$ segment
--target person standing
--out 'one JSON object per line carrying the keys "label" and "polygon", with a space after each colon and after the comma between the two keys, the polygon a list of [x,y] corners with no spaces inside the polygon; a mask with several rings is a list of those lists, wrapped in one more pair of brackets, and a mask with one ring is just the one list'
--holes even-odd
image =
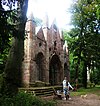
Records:
{"label": "person standing", "polygon": [[68,83],[67,77],[64,77],[63,84],[63,90],[64,98],[62,99],[66,100],[67,99],[66,96],[70,99],[69,96],[70,92],[69,94],[69,88],[73,89],[73,88],[69,82]]}

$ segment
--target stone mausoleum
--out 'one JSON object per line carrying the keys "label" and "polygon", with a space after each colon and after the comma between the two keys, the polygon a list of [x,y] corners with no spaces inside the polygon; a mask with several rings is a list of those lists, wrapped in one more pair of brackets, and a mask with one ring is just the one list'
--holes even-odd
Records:
{"label": "stone mausoleum", "polygon": [[26,35],[24,43],[24,57],[22,69],[22,76],[23,86],[25,87],[29,87],[37,81],[39,81],[43,82],[48,83],[51,85],[57,85],[61,84],[62,81],[65,75],[66,76],[69,78],[69,67],[68,56],[68,52],[67,43],[64,41],[63,36],[63,32],[60,30],[59,29],[56,24],[54,20],[49,28],[48,16],[47,15],[44,17],[43,24],[39,30],[38,31],[36,30],[37,28],[36,24],[35,19],[32,14],[31,14],[26,23]]}

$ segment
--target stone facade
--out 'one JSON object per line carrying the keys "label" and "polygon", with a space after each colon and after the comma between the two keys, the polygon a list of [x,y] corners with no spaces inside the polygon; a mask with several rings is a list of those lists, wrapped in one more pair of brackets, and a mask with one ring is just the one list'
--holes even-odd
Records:
{"label": "stone facade", "polygon": [[41,27],[37,33],[36,32],[36,27],[34,18],[31,14],[27,21],[26,26],[26,35],[24,43],[24,57],[22,69],[22,78],[23,86],[25,87],[29,87],[30,85],[31,84],[37,82],[35,81],[40,81],[48,83],[50,83],[50,85],[57,85],[61,84],[62,81],[64,76],[67,76],[69,79],[69,68],[68,55],[68,51],[66,42],[64,43],[63,37],[63,33],[56,27],[55,20],[49,28],[48,25],[48,16],[46,15],[43,21],[43,26],[41,26]]}

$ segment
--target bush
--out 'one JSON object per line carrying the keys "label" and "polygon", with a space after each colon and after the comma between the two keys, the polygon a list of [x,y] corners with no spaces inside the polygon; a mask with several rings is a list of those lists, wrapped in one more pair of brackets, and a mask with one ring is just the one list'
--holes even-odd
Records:
{"label": "bush", "polygon": [[1,97],[0,100],[0,106],[55,106],[55,102],[53,101],[49,101],[43,100],[40,98],[27,93],[21,92],[20,91],[17,95],[11,98],[10,98],[6,96]]}
{"label": "bush", "polygon": [[88,86],[91,87],[95,87],[95,83],[88,82]]}
{"label": "bush", "polygon": [[78,89],[84,86],[83,85],[82,83],[78,83],[77,87],[78,85]]}
{"label": "bush", "polygon": [[3,84],[4,78],[3,79],[3,74],[0,74],[0,92]]}

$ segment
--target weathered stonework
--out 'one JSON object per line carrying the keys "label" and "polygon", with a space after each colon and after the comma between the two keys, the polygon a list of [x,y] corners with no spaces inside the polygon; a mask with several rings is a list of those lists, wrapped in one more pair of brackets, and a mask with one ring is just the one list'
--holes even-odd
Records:
{"label": "weathered stonework", "polygon": [[56,85],[61,84],[62,81],[64,76],[67,76],[69,79],[69,72],[68,55],[68,51],[66,42],[64,45],[63,35],[62,31],[60,31],[57,27],[54,22],[52,24],[50,28],[48,26],[48,17],[45,18],[43,26],[41,27],[37,33],[36,32],[36,28],[34,18],[32,15],[28,18],[26,25],[26,36],[24,44],[24,57],[22,69],[22,78],[23,86],[26,87],[30,87],[30,84],[32,84],[36,82],[36,81],[40,81],[48,83],[50,83],[50,85]]}

